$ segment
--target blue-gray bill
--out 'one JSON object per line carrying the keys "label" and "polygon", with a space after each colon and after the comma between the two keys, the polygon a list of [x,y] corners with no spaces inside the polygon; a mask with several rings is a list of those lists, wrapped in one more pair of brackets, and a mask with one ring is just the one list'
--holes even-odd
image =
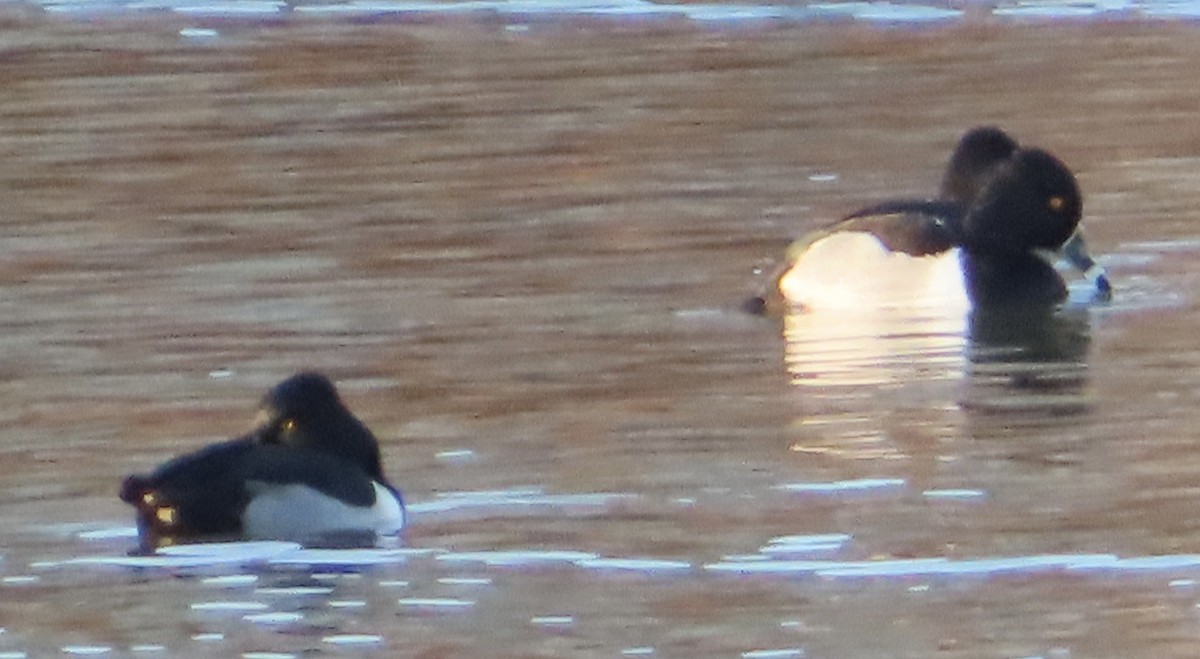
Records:
{"label": "blue-gray bill", "polygon": [[1061,253],[1071,265],[1083,273],[1083,277],[1094,286],[1097,300],[1109,301],[1112,296],[1112,288],[1105,269],[1094,260],[1088,252],[1082,231],[1077,230],[1061,249]]}

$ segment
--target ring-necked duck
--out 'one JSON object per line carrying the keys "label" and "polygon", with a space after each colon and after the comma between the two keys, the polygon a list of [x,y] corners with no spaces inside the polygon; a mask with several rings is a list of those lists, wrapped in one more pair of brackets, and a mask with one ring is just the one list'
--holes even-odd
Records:
{"label": "ring-necked duck", "polygon": [[997,127],[983,126],[970,129],[960,138],[947,164],[939,190],[938,199],[969,204],[984,186],[997,167],[1016,152],[1019,145],[1012,137]]}
{"label": "ring-necked duck", "polygon": [[300,373],[281,382],[265,394],[256,427],[244,437],[214,444],[170,460],[149,473],[130,475],[123,483],[119,496],[136,508],[138,526],[144,545],[153,546],[197,539],[278,539],[320,544],[371,541],[379,534],[394,534],[405,526],[405,508],[399,491],[383,476],[377,439],[342,403],[332,382],[318,373]]}
{"label": "ring-necked duck", "polygon": [[746,309],[759,314],[784,305],[802,308],[861,308],[862,304],[906,306],[915,302],[975,306],[1009,303],[1056,304],[1066,298],[1065,284],[1050,263],[1060,253],[1095,286],[1097,297],[1106,298],[1112,291],[1105,272],[1089,257],[1079,226],[1083,201],[1073,175],[1061,161],[1041,149],[1021,148],[1000,129],[985,127],[968,130],[954,151],[941,186],[939,200],[893,200],[860,210],[827,227],[814,231],[789,247],[786,260],[770,279],[765,293],[747,301]]}

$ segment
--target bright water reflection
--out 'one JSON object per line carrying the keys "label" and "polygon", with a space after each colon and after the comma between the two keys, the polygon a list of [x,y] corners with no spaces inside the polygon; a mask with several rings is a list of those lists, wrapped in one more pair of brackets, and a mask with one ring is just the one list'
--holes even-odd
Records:
{"label": "bright water reflection", "polygon": [[[987,409],[1081,411],[1087,407],[1087,361],[1090,344],[1091,310],[1084,305],[1061,308],[1027,308],[977,309],[967,313],[919,313],[897,308],[827,312],[793,312],[784,317],[785,358],[792,384],[804,391],[807,398],[845,401],[860,397],[874,403],[883,400],[910,400],[919,395],[930,408],[956,406],[979,410]],[[861,413],[871,415],[870,404]]]}

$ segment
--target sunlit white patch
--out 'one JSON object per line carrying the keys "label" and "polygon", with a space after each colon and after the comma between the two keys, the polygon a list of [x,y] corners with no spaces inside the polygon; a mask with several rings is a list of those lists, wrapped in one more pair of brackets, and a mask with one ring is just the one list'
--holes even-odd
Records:
{"label": "sunlit white patch", "polygon": [[367,607],[367,602],[362,600],[333,600],[327,603],[327,607],[334,609],[361,609]]}
{"label": "sunlit white patch", "polygon": [[[213,38],[218,36],[217,30],[204,28],[184,28],[179,31],[180,36],[188,38],[202,39]],[[216,378],[221,377],[228,377],[232,375],[232,371],[214,371],[210,373],[210,377]]]}
{"label": "sunlit white patch", "polygon": [[63,646],[62,653],[71,655],[82,656],[95,656],[109,654],[113,649],[108,646]]}
{"label": "sunlit white patch", "polygon": [[436,560],[448,562],[463,563],[480,563],[492,566],[526,566],[559,563],[577,563],[581,561],[598,559],[598,555],[586,552],[559,550],[550,550],[542,551],[532,550],[526,551],[512,550],[510,551],[488,551],[449,553],[439,555]]}
{"label": "sunlit white patch", "polygon": [[190,605],[190,610],[201,612],[213,612],[220,613],[225,612],[244,613],[252,611],[263,611],[269,608],[267,604],[255,601],[212,601],[208,602],[198,602]]}
{"label": "sunlit white patch", "polygon": [[43,567],[55,567],[69,565],[111,566],[135,568],[183,568],[206,567],[229,564],[242,564],[264,561],[279,554],[297,550],[300,546],[294,543],[272,542],[248,542],[244,543],[204,543],[189,545],[177,545],[159,548],[153,556],[99,556],[74,558],[52,563],[46,563]]}
{"label": "sunlit white patch", "polygon": [[395,549],[375,549],[359,548],[357,549],[304,549],[284,555],[273,557],[268,562],[273,565],[338,566],[396,564],[406,561],[409,552]]}
{"label": "sunlit white patch", "polygon": [[241,617],[245,621],[263,625],[286,625],[295,623],[303,620],[303,614],[294,612],[272,612],[260,614],[251,614]]}
{"label": "sunlit white patch", "polygon": [[474,451],[469,449],[460,449],[456,450],[450,450],[438,452],[435,457],[440,460],[453,462],[454,461],[463,461],[472,459],[476,457]]}
{"label": "sunlit white patch", "polygon": [[956,500],[981,499],[986,497],[986,493],[980,490],[966,489],[931,489],[923,492],[921,495],[928,499],[943,500]]}
{"label": "sunlit white patch", "polygon": [[576,565],[585,568],[606,571],[620,571],[653,573],[687,571],[693,569],[692,563],[681,561],[654,559],[628,558],[613,558],[603,557],[576,561]]}
{"label": "sunlit white patch", "polygon": [[462,578],[444,577],[437,580],[438,584],[457,586],[483,586],[492,584],[492,580],[488,578]]}
{"label": "sunlit white patch", "polygon": [[813,242],[798,258],[779,281],[780,291],[789,303],[802,306],[810,311],[894,308],[952,310],[965,313],[969,306],[958,250],[951,250],[935,256],[916,257],[890,251],[873,235],[861,232],[838,232]]}
{"label": "sunlit white patch", "polygon": [[400,606],[408,608],[413,608],[435,610],[451,610],[468,608],[474,606],[476,601],[452,598],[403,598],[396,601]]}
{"label": "sunlit white patch", "polygon": [[[1148,557],[1144,559],[1122,559],[1110,554],[1066,554],[1062,555],[1041,555],[957,560],[941,557],[867,561],[786,560],[755,562],[721,562],[704,565],[705,569],[714,572],[727,572],[743,574],[787,574],[850,578],[905,577],[939,575],[984,575],[1004,573],[1038,573],[1055,570],[1126,569],[1145,568],[1151,561],[1159,568],[1184,566],[1195,566],[1197,557]],[[1164,558],[1176,559],[1171,561],[1159,560]]]}
{"label": "sunlit white patch", "polygon": [[840,233],[813,243],[780,280],[780,289],[792,307],[784,317],[785,361],[794,385],[825,390],[832,386],[876,386],[917,381],[956,380],[963,374],[968,332],[969,302],[957,249],[937,257],[915,257],[889,252],[871,235],[860,233]]}
{"label": "sunlit white patch", "polygon": [[243,561],[263,560],[300,549],[300,544],[292,542],[264,541],[262,542],[238,542],[204,543],[174,545],[158,549],[157,554],[163,556],[193,557]]}
{"label": "sunlit white patch", "polygon": [[788,648],[786,649],[781,649],[759,650],[743,652],[740,656],[744,659],[787,659],[801,657],[805,656],[803,650],[796,648]]}
{"label": "sunlit white patch", "polygon": [[847,480],[830,482],[794,483],[781,485],[780,488],[790,492],[818,494],[830,494],[864,492],[885,489],[901,488],[907,484],[903,479],[885,478],[870,478],[866,479]]}
{"label": "sunlit white patch", "polygon": [[501,513],[505,509],[518,509],[525,513],[536,509],[559,514],[590,513],[597,507],[606,507],[618,501],[636,498],[635,494],[617,493],[545,494],[540,488],[518,488],[510,490],[450,492],[439,494],[437,500],[422,502],[408,506],[408,512],[416,514],[437,513],[443,518],[452,512],[464,515],[482,515],[493,516]]}
{"label": "sunlit white patch", "polygon": [[337,634],[323,637],[321,642],[333,645],[346,646],[376,645],[382,643],[383,639],[381,636],[372,634]]}
{"label": "sunlit white patch", "polygon": [[254,592],[259,595],[263,595],[289,597],[318,597],[327,595],[333,592],[333,587],[311,586],[295,586],[291,587],[269,587],[257,588]]}
{"label": "sunlit white patch", "polygon": [[798,554],[809,555],[823,553],[832,553],[842,549],[846,543],[851,540],[851,536],[843,534],[825,534],[821,535],[804,535],[784,536],[771,539],[767,545],[759,549],[761,559],[771,556],[798,555]]}
{"label": "sunlit white patch", "polygon": [[338,532],[357,531],[372,531],[378,533],[394,533],[404,527],[404,512],[398,500],[389,490],[378,483],[374,484],[376,503],[368,508],[351,505],[306,486],[296,484],[282,485],[263,483],[251,483],[252,498],[243,515],[243,529],[246,537],[254,539],[305,539]]}

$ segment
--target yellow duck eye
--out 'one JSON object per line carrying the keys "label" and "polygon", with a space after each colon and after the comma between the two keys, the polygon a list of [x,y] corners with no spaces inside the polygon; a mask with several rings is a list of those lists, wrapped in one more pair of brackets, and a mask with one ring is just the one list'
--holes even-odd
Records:
{"label": "yellow duck eye", "polygon": [[296,429],[297,425],[296,420],[288,418],[281,422],[280,426],[281,432],[291,432]]}
{"label": "yellow duck eye", "polygon": [[1062,211],[1066,205],[1066,200],[1060,196],[1053,196],[1048,200],[1047,205],[1050,210],[1057,212]]}

